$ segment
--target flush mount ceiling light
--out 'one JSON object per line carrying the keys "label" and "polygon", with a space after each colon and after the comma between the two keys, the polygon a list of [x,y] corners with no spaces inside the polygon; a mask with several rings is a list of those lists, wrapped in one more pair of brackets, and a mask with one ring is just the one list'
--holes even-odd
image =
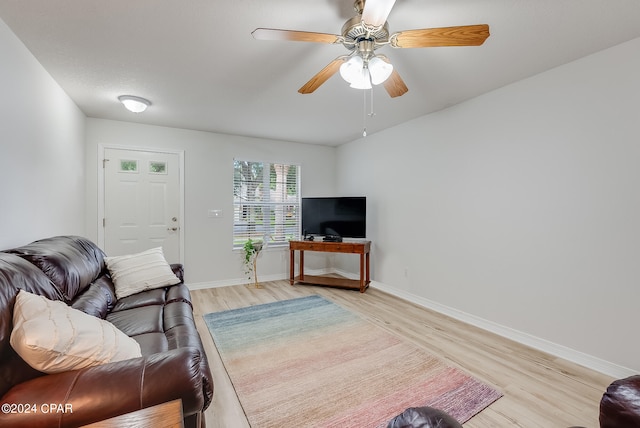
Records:
{"label": "flush mount ceiling light", "polygon": [[146,99],[140,97],[127,95],[118,96],[118,100],[130,111],[135,113],[139,113],[145,111],[147,107],[151,105],[151,102]]}

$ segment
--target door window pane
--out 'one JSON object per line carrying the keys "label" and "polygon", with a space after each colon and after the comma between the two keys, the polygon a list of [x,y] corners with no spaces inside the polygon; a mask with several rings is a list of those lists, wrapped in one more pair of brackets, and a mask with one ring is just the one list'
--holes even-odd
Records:
{"label": "door window pane", "polygon": [[167,174],[167,167],[166,162],[160,161],[150,161],[149,166],[149,171],[150,173],[159,174]]}
{"label": "door window pane", "polygon": [[137,172],[138,170],[138,165],[137,160],[120,160],[120,171],[123,172]]}

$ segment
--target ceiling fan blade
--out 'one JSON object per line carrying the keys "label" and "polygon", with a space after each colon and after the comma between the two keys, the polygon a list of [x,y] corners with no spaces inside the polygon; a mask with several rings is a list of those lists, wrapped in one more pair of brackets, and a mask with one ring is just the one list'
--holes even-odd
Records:
{"label": "ceiling fan blade", "polygon": [[314,76],[304,85],[298,90],[299,93],[304,94],[308,94],[312,93],[323,84],[338,71],[340,67],[347,57],[342,56],[335,59],[326,66],[319,72]]}
{"label": "ceiling fan blade", "polygon": [[402,78],[400,76],[398,72],[394,69],[392,73],[388,79],[384,81],[383,85],[390,96],[393,98],[401,96],[408,92],[408,89]]}
{"label": "ceiling fan blade", "polygon": [[366,0],[362,14],[362,20],[366,25],[374,27],[380,27],[385,23],[391,10],[394,6],[395,0]]}
{"label": "ceiling fan blade", "polygon": [[252,33],[253,37],[258,40],[292,41],[327,43],[331,44],[340,42],[343,38],[341,36],[324,33],[308,32],[304,31],[286,30],[263,28],[257,28]]}
{"label": "ceiling fan blade", "polygon": [[398,48],[438,47],[453,46],[477,46],[482,45],[489,36],[489,26],[485,24],[476,25],[449,27],[424,29],[401,31],[391,36],[391,46]]}
{"label": "ceiling fan blade", "polygon": [[[390,96],[393,98],[400,96],[409,91],[406,85],[395,68],[394,68],[391,74],[383,83],[383,85]],[[390,64],[392,64],[390,60],[386,55],[378,54],[377,57]]]}

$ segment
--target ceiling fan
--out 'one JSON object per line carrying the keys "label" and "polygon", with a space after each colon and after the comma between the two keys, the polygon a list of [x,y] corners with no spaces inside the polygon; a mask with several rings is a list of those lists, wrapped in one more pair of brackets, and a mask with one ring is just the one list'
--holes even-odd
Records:
{"label": "ceiling fan", "polygon": [[489,26],[485,24],[449,27],[408,30],[389,34],[387,18],[396,0],[365,0],[356,0],[354,6],[357,15],[350,19],[344,24],[340,35],[304,31],[258,28],[251,32],[254,38],[260,40],[295,41],[337,44],[343,44],[350,52],[333,60],[297,91],[302,94],[311,94],[339,70],[342,77],[356,89],[369,89],[372,85],[383,83],[386,90],[391,97],[398,97],[407,92],[408,88],[387,57],[374,51],[389,44],[393,48],[443,47],[448,46],[480,46],[489,36]]}

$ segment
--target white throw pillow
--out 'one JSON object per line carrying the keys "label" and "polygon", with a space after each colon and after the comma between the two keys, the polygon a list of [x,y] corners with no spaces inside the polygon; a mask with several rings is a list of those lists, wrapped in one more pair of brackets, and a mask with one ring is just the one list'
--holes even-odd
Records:
{"label": "white throw pillow", "polygon": [[13,316],[13,328],[10,339],[11,346],[30,366],[44,373],[56,373],[104,364],[134,358],[141,356],[141,349],[138,343],[116,328],[113,324],[70,307],[61,301],[53,301],[41,296],[20,290],[16,298]]}
{"label": "white throw pillow", "polygon": [[174,274],[170,266],[165,259],[161,247],[157,247],[140,253],[130,255],[110,257],[105,258],[106,265],[110,273],[115,286],[116,295],[118,299],[147,290],[164,287],[177,284],[181,282],[179,278]]}

